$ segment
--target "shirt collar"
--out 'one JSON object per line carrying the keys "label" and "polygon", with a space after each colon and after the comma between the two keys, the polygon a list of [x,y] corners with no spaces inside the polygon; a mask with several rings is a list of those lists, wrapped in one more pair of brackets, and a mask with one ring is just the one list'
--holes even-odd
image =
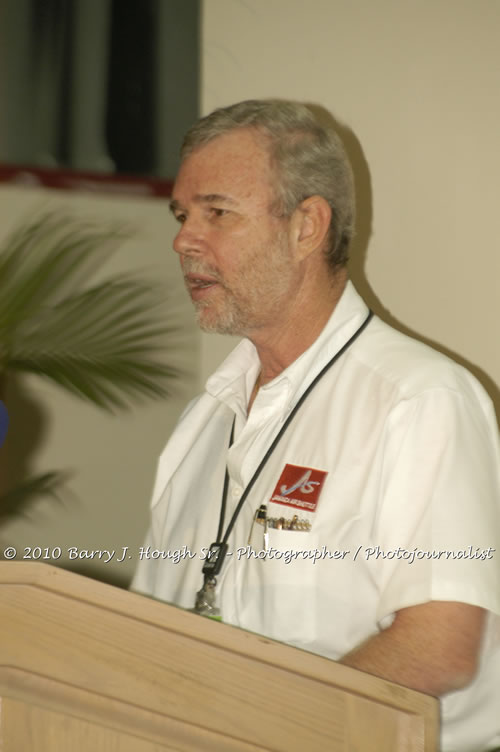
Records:
{"label": "shirt collar", "polygon": [[[312,380],[349,339],[361,325],[368,312],[368,308],[355,289],[351,281],[348,281],[341,297],[327,323],[314,343],[287,368],[273,380],[260,388],[259,395],[267,401],[273,400],[279,402],[286,415],[296,402]],[[217,399],[227,404],[236,412],[246,416],[246,408],[250,394],[260,369],[260,363],[255,346],[247,339],[243,339],[234,349],[206,383],[206,391]]]}

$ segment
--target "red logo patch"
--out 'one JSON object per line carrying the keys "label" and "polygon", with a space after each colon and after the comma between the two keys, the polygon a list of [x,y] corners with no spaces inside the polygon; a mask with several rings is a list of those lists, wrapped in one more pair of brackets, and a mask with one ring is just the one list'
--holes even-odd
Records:
{"label": "red logo patch", "polygon": [[315,512],[319,499],[323,484],[328,473],[324,471],[317,470],[310,468],[286,464],[284,469],[274,490],[270,500],[271,502],[281,504],[300,509],[304,511]]}

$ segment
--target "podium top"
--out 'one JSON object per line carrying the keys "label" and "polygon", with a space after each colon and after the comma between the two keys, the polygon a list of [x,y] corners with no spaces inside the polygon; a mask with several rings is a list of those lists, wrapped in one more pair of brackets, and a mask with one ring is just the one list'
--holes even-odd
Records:
{"label": "podium top", "polygon": [[[326,659],[152,599],[107,585],[53,566],[31,562],[2,562],[0,566],[0,684],[13,697],[51,695],[57,699],[56,706],[63,709],[71,697],[85,708],[85,718],[97,713],[101,721],[103,703],[108,709],[107,721],[120,727],[140,720],[141,733],[153,740],[164,739],[165,723],[171,731],[192,723],[203,732],[203,749],[256,749],[293,750],[297,742],[297,726],[305,733],[309,749],[321,749],[336,736],[344,738],[343,724],[349,713],[355,718],[361,708],[381,707],[384,718],[397,711],[411,730],[418,719],[422,745],[405,747],[410,750],[434,750],[437,732],[438,700]],[[145,712],[149,719],[156,716],[156,725],[144,722]],[[91,697],[99,692],[99,705]],[[369,710],[370,722],[373,726],[373,711]]]}

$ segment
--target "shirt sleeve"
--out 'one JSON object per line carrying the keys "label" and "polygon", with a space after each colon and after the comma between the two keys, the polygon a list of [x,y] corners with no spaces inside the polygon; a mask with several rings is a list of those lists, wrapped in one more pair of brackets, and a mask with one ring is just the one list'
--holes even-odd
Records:
{"label": "shirt sleeve", "polygon": [[381,594],[377,618],[380,626],[387,626],[397,609],[433,600],[444,600],[471,603],[500,615],[500,494],[498,432],[493,412],[485,401],[480,401],[471,389],[471,394],[440,388],[429,390],[397,405],[390,414],[384,432],[380,480],[379,504],[374,533],[381,552],[376,562]]}

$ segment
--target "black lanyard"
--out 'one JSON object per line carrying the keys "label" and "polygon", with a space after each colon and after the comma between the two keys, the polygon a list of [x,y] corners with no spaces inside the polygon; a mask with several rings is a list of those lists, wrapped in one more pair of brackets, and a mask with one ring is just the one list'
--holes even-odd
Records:
{"label": "black lanyard", "polygon": [[[228,546],[227,542],[240,512],[251,490],[259,476],[294,417],[309,394],[324,375],[354,342],[366,327],[373,316],[373,312],[370,309],[368,315],[360,326],[349,339],[330,360],[311,382],[299,399],[268,449],[245,489],[223,535],[223,530],[229,481],[229,472],[226,464],[225,476],[216,542],[212,543],[202,569],[205,580],[215,578],[220,572],[224,561]],[[233,421],[230,438],[229,447],[231,447],[234,437],[234,427],[235,421]]]}

